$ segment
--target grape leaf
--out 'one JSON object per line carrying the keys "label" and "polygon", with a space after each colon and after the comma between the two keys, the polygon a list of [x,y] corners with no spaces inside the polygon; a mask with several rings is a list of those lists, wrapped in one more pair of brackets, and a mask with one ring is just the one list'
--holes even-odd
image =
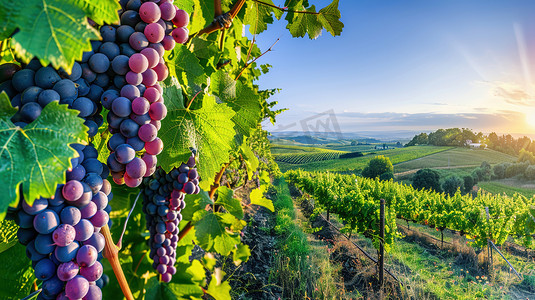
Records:
{"label": "grape leaf", "polygon": [[[194,4],[193,7],[193,11],[187,11],[191,14],[189,15],[193,14],[191,23],[189,25],[189,30],[191,33],[195,33],[201,30],[212,22],[214,17],[214,1],[197,0],[193,0]],[[190,4],[185,7],[190,8]]]}
{"label": "grape leaf", "polygon": [[22,6],[18,1],[0,1],[0,40],[3,40],[11,36],[12,33],[16,30],[17,26],[16,22],[16,18],[20,13]]}
{"label": "grape leaf", "polygon": [[234,194],[233,190],[225,186],[222,186],[217,189],[218,196],[215,204],[223,206],[229,213],[239,219],[243,219],[244,215],[240,200],[234,198]]}
{"label": "grape leaf", "polygon": [[[201,299],[202,295],[204,294],[202,288],[195,284],[172,283],[167,283],[159,282],[156,277],[152,277],[147,283],[146,287],[145,299],[158,299],[163,300],[170,299]],[[177,275],[180,274],[178,270],[181,264],[177,264]],[[176,275],[172,278],[176,277]]]}
{"label": "grape leaf", "polygon": [[215,251],[220,254],[226,256],[233,250],[236,244],[240,243],[240,235],[231,231],[226,229],[235,223],[236,219],[231,214],[214,212],[216,213],[206,213],[203,218],[196,222],[195,226],[196,232],[196,237],[199,242],[199,246],[206,251],[211,252]]}
{"label": "grape leaf", "polygon": [[250,87],[240,82],[237,82],[231,79],[228,74],[221,70],[211,75],[210,79],[211,83],[211,91],[218,96],[221,101],[228,104],[236,113],[233,120],[236,125],[237,132],[241,135],[245,136],[249,136],[251,130],[256,128],[261,119],[261,115],[262,107],[260,103],[260,96]]}
{"label": "grape leaf", "polygon": [[30,260],[28,260],[25,254],[26,253],[24,245],[17,243],[14,246],[5,251],[0,254],[0,258],[2,262],[2,272],[0,272],[0,299],[22,299],[30,294],[35,279],[33,269],[32,271]]}
{"label": "grape leaf", "polygon": [[262,184],[262,186],[251,191],[250,196],[251,204],[254,205],[262,206],[268,209],[273,212],[275,211],[272,201],[264,197],[264,194],[266,190],[266,186]]}
{"label": "grape leaf", "polygon": [[237,266],[241,264],[242,262],[246,262],[249,258],[251,254],[249,246],[241,243],[239,244],[238,244],[233,254],[233,260],[235,265]]}
{"label": "grape leaf", "polygon": [[[43,109],[41,115],[33,122],[29,124],[23,129],[13,124],[9,118],[11,109],[8,108],[9,100],[6,94],[2,93],[0,97],[0,107],[2,111],[0,115],[0,184],[4,189],[0,196],[0,219],[4,218],[8,205],[15,203],[22,197],[29,203],[40,197],[50,198],[55,194],[56,186],[65,181],[65,171],[71,167],[70,159],[76,156],[77,152],[68,145],[74,143],[86,144],[87,136],[87,127],[83,124],[84,120],[77,117],[79,111],[68,109],[66,105],[61,105],[57,102],[52,102]],[[23,195],[19,195],[19,187],[22,183]]]}
{"label": "grape leaf", "polygon": [[243,143],[240,148],[240,152],[245,162],[247,169],[247,176],[248,180],[251,180],[253,174],[257,169],[259,165],[259,161],[257,157],[254,153],[251,147],[248,143]]}
{"label": "grape leaf", "polygon": [[174,57],[170,63],[169,71],[171,75],[177,78],[180,84],[184,89],[186,93],[191,98],[198,92],[202,90],[202,88],[207,82],[208,77],[205,72],[203,67],[199,64],[199,59],[184,45],[177,44],[173,51],[174,51]]}
{"label": "grape leaf", "polygon": [[[226,281],[221,282],[217,280],[216,275],[212,275],[212,277],[210,283],[206,292],[208,294],[217,300],[231,300],[230,293],[231,288],[230,284]],[[225,273],[221,271],[221,273],[223,273],[224,274]]]}
{"label": "grape leaf", "polygon": [[[170,104],[167,116],[162,122],[160,133],[164,146],[164,150],[159,156],[159,162],[164,170],[169,171],[174,167],[178,167],[181,163],[187,161],[191,154],[190,146],[198,150],[198,169],[201,179],[200,185],[205,191],[209,188],[221,166],[229,160],[229,152],[233,149],[235,132],[232,118],[235,113],[227,104],[218,104],[213,96],[202,96],[202,107],[194,110],[185,108],[182,103]],[[176,101],[172,98],[168,98],[167,94],[172,93],[176,86],[172,85],[163,87],[166,103]]]}
{"label": "grape leaf", "polygon": [[17,233],[18,227],[14,221],[12,220],[2,220],[4,221],[0,221],[0,253],[1,253],[14,246],[17,242]]}
{"label": "grape leaf", "polygon": [[212,205],[213,201],[209,197],[208,192],[201,190],[199,194],[186,195],[185,197],[186,207],[180,211],[184,221],[185,220],[193,220],[193,215],[197,212],[204,211],[207,205]]}
{"label": "grape leaf", "polygon": [[91,19],[98,24],[119,24],[119,17],[118,12],[121,8],[119,1],[113,0],[74,0],[74,3],[79,7],[83,9],[87,17]]}
{"label": "grape leaf", "polygon": [[[39,58],[42,65],[52,64],[55,69],[61,68],[71,70],[75,59],[81,59],[83,51],[91,51],[90,39],[100,39],[98,31],[89,25],[83,9],[71,1],[53,0],[29,0],[16,2],[20,6],[19,11],[12,14],[12,21],[19,30],[12,38],[12,44],[16,52],[26,64],[35,56]],[[6,20],[0,19],[0,24]]]}
{"label": "grape leaf", "polygon": [[340,13],[338,7],[339,0],[333,0],[333,2],[326,7],[317,12],[315,6],[313,5],[307,8],[304,5],[308,5],[308,1],[300,0],[289,0],[286,5],[290,8],[285,18],[288,22],[287,28],[294,37],[304,37],[307,33],[310,39],[316,39],[321,33],[323,27],[334,36],[339,35],[342,31],[344,24],[339,21],[340,17]]}
{"label": "grape leaf", "polygon": [[[280,19],[283,13],[283,11],[267,5],[252,1],[253,2],[247,2],[247,7],[245,11],[245,15],[243,19],[243,23],[249,25],[249,32],[254,35],[254,34],[258,34],[266,30],[267,30],[267,24],[272,24],[274,20],[273,15],[278,19]],[[263,0],[263,2],[268,4],[275,5],[271,0]]]}

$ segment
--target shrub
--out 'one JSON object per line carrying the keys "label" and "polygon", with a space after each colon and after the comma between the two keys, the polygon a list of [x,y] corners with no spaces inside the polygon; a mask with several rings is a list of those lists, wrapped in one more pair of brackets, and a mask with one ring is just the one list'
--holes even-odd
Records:
{"label": "shrub", "polygon": [[524,173],[524,175],[527,179],[531,180],[535,180],[535,165],[531,165],[527,167]]}
{"label": "shrub", "polygon": [[366,166],[362,172],[362,177],[373,178],[379,177],[384,173],[389,173],[387,172],[393,173],[393,166],[389,158],[382,155],[375,157],[369,161],[368,165]]}
{"label": "shrub", "polygon": [[412,186],[416,189],[424,189],[422,188],[433,190],[437,192],[441,192],[442,190],[440,184],[440,175],[438,171],[430,169],[421,169],[416,172],[412,179]]}
{"label": "shrub", "polygon": [[458,189],[459,189],[463,190],[464,186],[464,180],[457,176],[449,176],[442,185],[442,187],[443,191],[451,196],[453,196],[457,190]]}

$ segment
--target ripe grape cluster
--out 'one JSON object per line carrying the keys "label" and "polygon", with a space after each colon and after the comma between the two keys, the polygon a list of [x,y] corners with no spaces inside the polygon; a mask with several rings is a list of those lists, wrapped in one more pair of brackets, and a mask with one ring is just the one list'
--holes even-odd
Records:
{"label": "ripe grape cluster", "polygon": [[[120,14],[121,26],[103,26],[99,29],[103,38],[103,43],[94,47],[92,53],[87,54],[89,65],[97,65],[100,72],[108,72],[113,79],[113,85],[103,92],[100,103],[109,111],[107,117],[109,131],[112,135],[107,145],[111,153],[107,161],[115,183],[135,187],[140,185],[143,178],[152,175],[156,169],[157,156],[163,149],[163,144],[157,133],[161,126],[160,121],[166,116],[167,111],[162,94],[163,90],[158,83],[168,77],[168,70],[163,59],[164,51],[173,49],[176,42],[183,43],[188,39],[188,32],[185,27],[189,21],[188,14],[169,1],[143,2],[139,0],[129,0]],[[145,151],[140,158],[135,154],[141,151]]]}
{"label": "ripe grape cluster", "polygon": [[161,280],[168,283],[176,272],[174,265],[176,261],[176,248],[178,241],[179,223],[182,219],[180,212],[185,207],[184,194],[193,194],[199,193],[200,189],[198,185],[199,181],[199,177],[195,165],[195,157],[192,155],[186,164],[183,163],[179,168],[175,168],[167,174],[161,167],[150,177],[144,178],[141,188],[144,196],[143,205],[143,211],[146,216],[146,226],[150,233],[149,245],[150,249],[149,257],[153,260],[153,267],[157,272],[161,274]]}
{"label": "ripe grape cluster", "polygon": [[99,232],[101,227],[109,223],[109,214],[111,208],[108,202],[112,197],[111,186],[107,179],[109,172],[104,164],[97,160],[97,150],[91,145],[86,146],[78,144],[72,144],[80,156],[71,160],[74,168],[66,173],[67,183],[58,185],[54,197],[50,199],[41,198],[35,200],[31,206],[23,199],[15,217],[15,221],[20,227],[17,234],[20,243],[26,246],[26,253],[32,264],[36,278],[43,281],[42,286],[42,291],[37,299],[89,299],[102,299],[102,294],[100,289],[104,284],[102,264],[100,262],[105,244],[104,236]]}

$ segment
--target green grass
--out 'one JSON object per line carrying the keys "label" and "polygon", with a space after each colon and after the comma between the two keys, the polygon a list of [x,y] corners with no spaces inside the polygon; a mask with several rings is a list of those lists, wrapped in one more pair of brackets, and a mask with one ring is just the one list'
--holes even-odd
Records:
{"label": "green grass", "polygon": [[452,149],[410,161],[398,164],[394,166],[394,173],[405,172],[411,170],[415,170],[425,168],[437,168],[469,166],[478,167],[484,160],[491,164],[495,164],[505,162],[514,162],[518,159],[513,156],[489,149],[481,150],[475,150],[464,148],[454,148]]}
{"label": "green grass", "polygon": [[363,169],[371,159],[378,155],[383,155],[390,158],[392,163],[396,164],[447,150],[453,147],[427,146],[414,146],[416,147],[399,148],[395,149],[378,151],[373,154],[366,155],[362,157],[314,162],[302,164],[298,164],[278,163],[280,170],[284,172],[290,169],[302,169],[306,171],[350,171],[350,172]]}
{"label": "green grass", "polygon": [[523,195],[530,198],[535,194],[535,190],[532,188],[524,188],[507,184],[502,182],[492,181],[487,182],[479,182],[478,185],[481,189],[493,194],[502,194],[504,193],[509,196],[513,196],[516,193]]}
{"label": "green grass", "polygon": [[283,299],[337,299],[343,286],[338,281],[338,269],[330,263],[327,251],[323,248],[319,249],[315,246],[310,245],[307,234],[303,232],[295,210],[293,201],[289,193],[288,185],[282,177],[274,181],[275,193],[272,197],[277,215],[274,229],[277,235],[274,266],[270,271],[270,282],[281,287]]}

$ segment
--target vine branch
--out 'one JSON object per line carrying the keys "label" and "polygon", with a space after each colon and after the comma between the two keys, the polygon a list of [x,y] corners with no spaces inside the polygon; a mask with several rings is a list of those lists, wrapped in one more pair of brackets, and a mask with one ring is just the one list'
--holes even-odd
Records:
{"label": "vine branch", "polygon": [[133,296],[120,264],[118,256],[118,249],[114,243],[109,229],[108,225],[101,228],[101,232],[104,236],[105,240],[104,257],[108,259],[111,265],[115,275],[118,281],[122,291],[127,300],[134,300]]}
{"label": "vine branch", "polygon": [[320,12],[304,11],[294,11],[290,10],[286,7],[281,7],[271,4],[258,0],[253,0],[254,2],[267,6],[274,8],[283,12],[298,13],[307,14],[311,14],[318,15],[319,13]]}
{"label": "vine branch", "polygon": [[240,0],[236,2],[229,12],[223,14],[221,9],[221,5],[220,0],[214,0],[215,8],[214,21],[207,26],[196,34],[197,35],[208,34],[221,29],[225,29],[229,28],[232,23],[232,21],[244,5],[245,0]]}
{"label": "vine branch", "polygon": [[273,50],[271,49],[279,42],[280,38],[278,38],[267,50],[250,62],[246,63],[245,67],[242,69],[235,79],[236,82],[239,78],[248,67],[255,62],[261,57],[263,56],[267,53]]}

